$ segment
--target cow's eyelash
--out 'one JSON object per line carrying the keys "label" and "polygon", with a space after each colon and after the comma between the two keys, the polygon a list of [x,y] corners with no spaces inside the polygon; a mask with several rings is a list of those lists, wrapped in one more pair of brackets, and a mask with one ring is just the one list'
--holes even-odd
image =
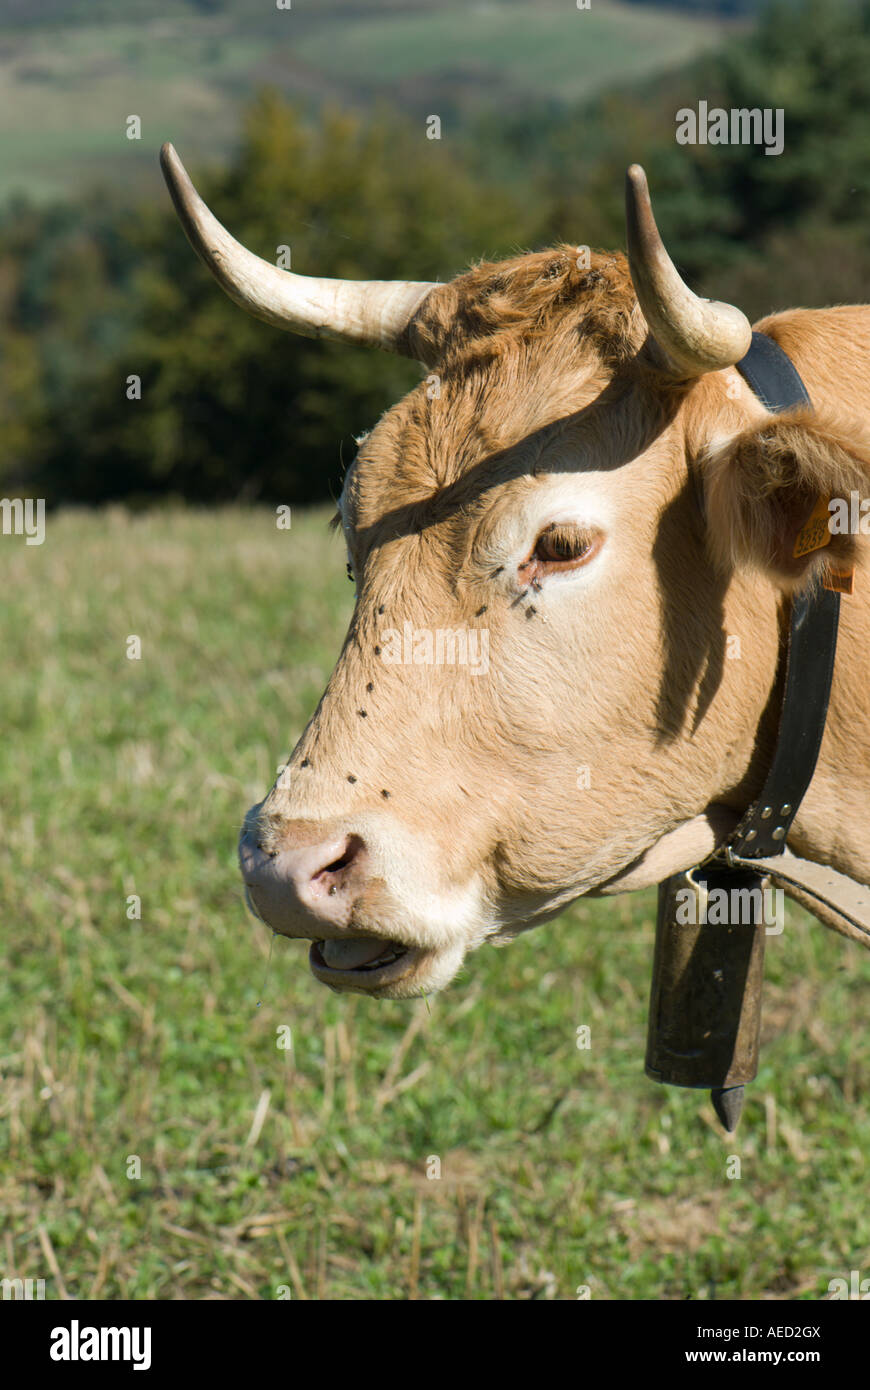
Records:
{"label": "cow's eyelash", "polygon": [[540,531],[531,550],[525,559],[519,564],[517,574],[520,582],[530,584],[536,591],[541,589],[541,579],[550,574],[564,572],[579,568],[593,558],[603,543],[603,533],[596,529],[573,522],[550,523]]}
{"label": "cow's eyelash", "polygon": [[541,532],[536,540],[532,556],[545,563],[559,564],[576,562],[583,558],[590,548],[593,540],[593,535],[585,528],[575,523],[552,523]]}

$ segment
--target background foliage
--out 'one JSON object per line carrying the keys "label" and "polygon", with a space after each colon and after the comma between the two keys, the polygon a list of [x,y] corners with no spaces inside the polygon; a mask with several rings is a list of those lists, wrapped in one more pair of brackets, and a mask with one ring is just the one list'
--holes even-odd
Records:
{"label": "background foliage", "polygon": [[[870,105],[870,0],[779,1],[753,27],[676,73],[612,89],[580,104],[530,99],[515,116],[475,108],[439,141],[426,140],[421,122],[388,106],[365,111],[294,103],[268,88],[251,101],[230,160],[196,169],[208,201],[241,240],[268,259],[289,244],[295,270],[326,275],[444,280],[480,256],[497,256],[563,239],[610,247],[622,245],[622,185],[626,164],[640,158],[648,168],[661,224],[680,266],[702,292],[737,301],[754,317],[779,307],[864,299],[869,278],[870,147],[857,114]],[[335,490],[357,434],[417,378],[415,366],[375,353],[292,338],[245,317],[218,292],[189,250],[161,187],[153,181],[147,192],[103,185],[76,199],[42,203],[15,197],[0,214],[0,409],[6,427],[0,486],[59,502],[171,496],[206,501],[261,498],[291,503],[326,497]],[[780,106],[785,110],[786,150],[773,159],[754,147],[676,146],[675,110],[702,100],[727,107]],[[132,373],[142,378],[143,400],[128,401],[126,381]]]}

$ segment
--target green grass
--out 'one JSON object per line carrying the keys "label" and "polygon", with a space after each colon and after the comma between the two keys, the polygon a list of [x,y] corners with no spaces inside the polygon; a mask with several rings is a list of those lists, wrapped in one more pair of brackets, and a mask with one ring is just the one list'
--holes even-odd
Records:
{"label": "green grass", "polygon": [[[265,510],[130,516],[115,510],[50,517],[43,547],[0,539],[3,595],[0,891],[7,962],[0,978],[0,1204],[4,1213],[1,1276],[46,1278],[49,1298],[272,1298],[286,1285],[295,1299],[570,1298],[585,1284],[596,1299],[819,1298],[833,1276],[870,1272],[867,955],[792,910],[768,949],[763,1061],[736,1140],[722,1137],[705,1094],[656,1087],[642,1073],[654,895],[583,904],[503,950],[478,951],[449,993],[424,1001],[385,1003],[331,995],[309,976],[303,945],[276,939],[267,982],[268,933],[243,910],[234,847],[242,813],[265,790],[313,707],[339,648],[350,605],[340,542],[326,535],[326,512],[298,517],[284,534]],[[591,1024],[592,1050],[577,1051],[575,1029]],[[730,1153],[742,1157],[741,1180],[725,1177]],[[142,638],[142,660],[126,659],[129,635]],[[126,917],[129,894],[141,896],[141,921]],[[280,1026],[292,1029],[292,1052],[275,1045]],[[430,1155],[440,1158],[441,1179],[426,1177]],[[141,1178],[127,1176],[131,1154],[141,1159]]]}
{"label": "green grass", "polygon": [[[367,107],[387,99],[418,121],[430,113],[514,110],[518,102],[580,99],[615,81],[625,82],[676,66],[719,41],[728,28],[722,21],[617,4],[581,13],[567,0],[505,0],[472,6],[452,0],[431,10],[411,2],[364,15],[299,0],[290,11],[277,11],[273,5],[240,0],[228,10],[212,14],[173,8],[162,18],[125,16],[86,24],[86,11],[70,10],[68,22],[51,12],[43,25],[0,27],[0,201],[19,191],[38,199],[79,192],[83,182],[101,177],[117,186],[156,180],[156,151],[164,139],[172,139],[190,160],[224,155],[238,135],[240,112],[262,83],[270,83],[315,111],[325,102]],[[141,141],[126,139],[126,118],[133,113],[142,119]]]}

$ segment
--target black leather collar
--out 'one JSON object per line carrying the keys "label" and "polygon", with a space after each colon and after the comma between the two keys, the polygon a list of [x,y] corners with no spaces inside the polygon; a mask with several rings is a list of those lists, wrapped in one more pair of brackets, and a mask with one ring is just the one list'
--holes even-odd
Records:
{"label": "black leather collar", "polygon": [[[717,854],[728,862],[773,856],[783,852],[788,833],[813,776],[825,726],[836,651],[841,594],[819,587],[792,600],[784,693],[775,752],[760,795],[747,810],[729,840]],[[809,394],[791,360],[773,339],[753,331],[751,348],[736,367],[766,408],[777,413],[799,404],[811,405]]]}
{"label": "black leather collar", "polygon": [[745,356],[735,366],[765,407],[772,412],[778,413],[797,405],[804,404],[812,408],[812,402],[804,384],[792,361],[775,340],[760,332],[753,331],[751,345]]}

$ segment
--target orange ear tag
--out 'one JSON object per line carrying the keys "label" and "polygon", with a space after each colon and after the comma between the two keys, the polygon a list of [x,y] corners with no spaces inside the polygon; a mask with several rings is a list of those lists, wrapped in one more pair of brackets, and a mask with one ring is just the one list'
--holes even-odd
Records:
{"label": "orange ear tag", "polygon": [[795,559],[824,547],[830,543],[831,537],[829,526],[829,508],[830,496],[819,496],[809,518],[798,533],[793,550],[793,555]]}
{"label": "orange ear tag", "polygon": [[848,595],[854,594],[854,567],[846,571],[838,571],[832,570],[828,572],[823,581],[823,587],[828,590]]}

